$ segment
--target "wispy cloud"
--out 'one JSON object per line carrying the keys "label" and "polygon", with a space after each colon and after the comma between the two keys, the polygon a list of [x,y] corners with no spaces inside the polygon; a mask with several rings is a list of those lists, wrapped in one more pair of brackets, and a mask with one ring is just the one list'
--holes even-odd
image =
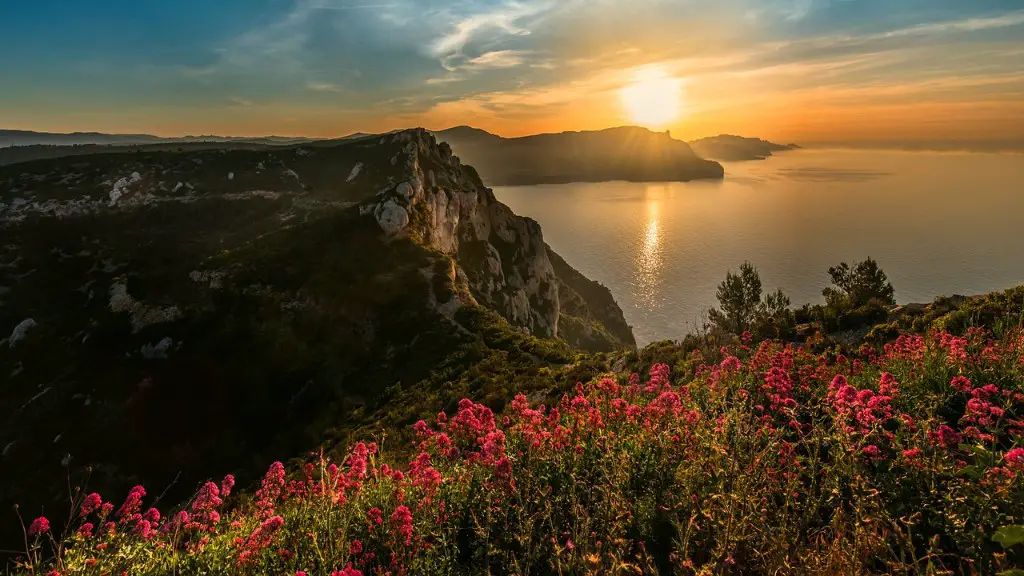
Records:
{"label": "wispy cloud", "polygon": [[492,33],[496,31],[506,34],[519,36],[531,34],[531,29],[521,21],[554,11],[560,5],[554,0],[527,0],[523,1],[506,2],[498,8],[455,18],[449,30],[429,45],[430,52],[437,57],[444,57],[460,53],[476,36],[485,32]]}
{"label": "wispy cloud", "polygon": [[307,82],[306,87],[309,91],[320,92],[341,92],[346,91],[344,87],[337,84],[324,82]]}

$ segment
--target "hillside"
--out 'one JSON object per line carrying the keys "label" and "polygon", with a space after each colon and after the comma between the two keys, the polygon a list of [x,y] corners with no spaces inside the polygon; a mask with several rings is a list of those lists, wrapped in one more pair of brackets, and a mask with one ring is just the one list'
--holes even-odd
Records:
{"label": "hillside", "polygon": [[789,144],[783,145],[756,138],[748,138],[730,135],[720,135],[688,142],[694,151],[702,157],[720,161],[733,161],[762,160],[771,156],[776,152],[800,149],[796,144]]}
{"label": "hillside", "polygon": [[352,576],[376,574],[993,574],[1015,576],[1024,566],[1024,287],[1002,293],[893,311],[892,326],[916,326],[884,344],[842,348],[815,336],[800,344],[707,336],[620,353],[615,368],[594,366],[580,381],[517,393],[503,409],[467,400],[412,425],[412,438],[398,444],[367,436],[336,458],[315,455],[292,471],[275,462],[252,492],[238,496],[233,476],[204,484],[186,509],[157,511],[151,492],[139,485],[123,501],[98,494],[80,495],[72,505],[79,516],[54,563],[39,560],[56,525],[37,517],[29,528],[34,555],[17,574],[56,568],[63,574],[278,574]]}
{"label": "hillside", "polygon": [[[401,425],[454,404],[464,394],[481,400],[503,398],[536,376],[575,362],[578,350],[607,351],[635,346],[632,334],[606,289],[583,279],[547,247],[537,223],[515,215],[484,187],[476,173],[421,129],[384,136],[270,149],[141,150],[132,154],[100,154],[21,163],[4,169],[0,185],[0,328],[0,373],[6,378],[0,389],[0,508],[54,512],[67,497],[67,484],[89,478],[89,487],[120,491],[140,482],[167,489],[166,502],[187,497],[211,467],[229,469],[244,481],[275,458],[342,442],[356,430]],[[0,518],[1,548],[10,549],[21,537],[14,517]]]}
{"label": "hillside", "polygon": [[480,170],[488,185],[522,185],[621,180],[634,181],[681,181],[722,178],[724,173],[720,164],[700,158],[685,142],[673,139],[666,133],[655,133],[642,128],[626,127],[587,132],[566,132],[555,134],[543,134],[518,138],[504,138],[468,126],[433,132],[439,140],[450,144],[455,153]]}

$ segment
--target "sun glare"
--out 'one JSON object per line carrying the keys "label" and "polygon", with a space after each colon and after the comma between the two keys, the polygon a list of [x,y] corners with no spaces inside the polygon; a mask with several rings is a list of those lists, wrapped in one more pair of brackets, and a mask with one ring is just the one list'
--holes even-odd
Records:
{"label": "sun glare", "polygon": [[662,128],[679,117],[681,102],[683,95],[683,80],[668,75],[662,68],[644,68],[635,73],[632,81],[621,89],[620,96],[626,113],[632,122],[650,128]]}

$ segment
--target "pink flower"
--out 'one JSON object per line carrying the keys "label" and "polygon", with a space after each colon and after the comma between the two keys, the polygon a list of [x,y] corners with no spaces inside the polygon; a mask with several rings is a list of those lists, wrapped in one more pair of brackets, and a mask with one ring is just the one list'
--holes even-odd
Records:
{"label": "pink flower", "polygon": [[1005,454],[1004,459],[1008,468],[1019,471],[1024,471],[1024,448],[1013,448]]}
{"label": "pink flower", "polygon": [[332,571],[332,576],[362,576],[362,572],[354,568],[350,562],[343,570],[337,571]]}
{"label": "pink flower", "polygon": [[84,517],[99,509],[102,504],[102,497],[97,493],[91,493],[84,498],[81,505],[80,512],[81,516]]}
{"label": "pink flower", "polygon": [[39,517],[32,522],[29,528],[29,535],[32,536],[40,535],[50,531],[50,524],[47,518],[43,517]]}
{"label": "pink flower", "polygon": [[367,513],[368,518],[371,522],[371,523],[379,525],[383,523],[383,513],[379,508],[375,507],[370,509]]}
{"label": "pink flower", "polygon": [[295,576],[307,576],[307,573],[304,571],[298,570],[300,571],[296,571]]}
{"label": "pink flower", "polygon": [[972,385],[970,380],[965,377],[961,376],[957,376],[952,379],[950,383],[951,387],[958,391],[966,393],[970,393],[972,389]]}
{"label": "pink flower", "polygon": [[131,489],[129,493],[117,514],[118,518],[124,519],[129,518],[141,509],[142,499],[146,494],[144,487],[137,485]]}
{"label": "pink flower", "polygon": [[881,451],[879,447],[875,445],[867,445],[862,448],[862,453],[866,456],[872,459],[880,458],[881,454]]}
{"label": "pink flower", "polygon": [[408,507],[401,505],[396,508],[390,519],[395,526],[396,532],[403,538],[406,545],[410,545],[413,533],[412,514]]}
{"label": "pink flower", "polygon": [[929,437],[933,444],[936,444],[946,448],[953,448],[959,445],[962,440],[962,436],[950,427],[947,425],[943,424],[935,431],[929,433]]}
{"label": "pink flower", "polygon": [[225,498],[230,495],[231,491],[235,484],[235,480],[234,475],[228,474],[223,478],[220,489],[221,496]]}
{"label": "pink flower", "polygon": [[363,550],[363,545],[360,540],[356,539],[351,542],[349,550],[350,554],[355,556],[361,554]]}
{"label": "pink flower", "polygon": [[77,531],[78,536],[83,538],[87,538],[91,537],[94,526],[92,523],[86,522],[81,525]]}
{"label": "pink flower", "polygon": [[727,373],[731,372],[735,372],[739,370],[741,366],[741,362],[737,357],[733,356],[729,356],[723,360],[720,365],[720,368]]}

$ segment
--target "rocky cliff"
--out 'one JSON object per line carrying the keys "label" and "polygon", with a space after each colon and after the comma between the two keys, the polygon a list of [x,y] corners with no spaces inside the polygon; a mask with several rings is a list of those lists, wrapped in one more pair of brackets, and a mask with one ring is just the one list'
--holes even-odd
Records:
{"label": "rocky cliff", "polygon": [[[484,187],[479,176],[424,130],[412,130],[388,135],[264,150],[145,151],[43,160],[2,167],[0,186],[0,377],[0,506],[53,507],[66,498],[67,478],[79,481],[91,465],[91,486],[124,489],[137,481],[169,489],[168,499],[190,493],[209,470],[245,472],[340,438],[356,428],[410,420],[434,412],[458,394],[499,401],[546,366],[572,364],[576,349],[605,350],[634,346],[631,332],[607,293],[591,290],[547,247],[537,223],[515,215]],[[19,534],[11,522],[0,524],[0,535]]]}

